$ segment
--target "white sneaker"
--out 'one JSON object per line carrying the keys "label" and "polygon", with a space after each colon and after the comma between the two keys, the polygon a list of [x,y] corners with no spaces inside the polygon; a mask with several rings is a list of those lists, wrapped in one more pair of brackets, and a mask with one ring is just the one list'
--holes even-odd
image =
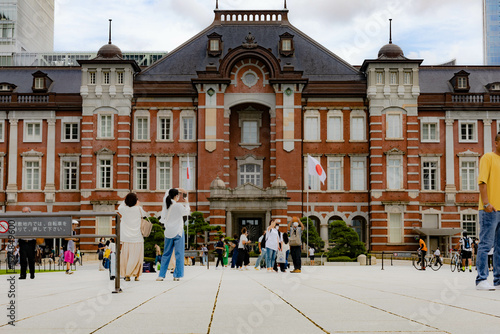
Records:
{"label": "white sneaker", "polygon": [[495,287],[488,282],[487,280],[482,280],[484,281],[480,281],[476,286],[476,290],[484,290],[488,291],[495,290]]}

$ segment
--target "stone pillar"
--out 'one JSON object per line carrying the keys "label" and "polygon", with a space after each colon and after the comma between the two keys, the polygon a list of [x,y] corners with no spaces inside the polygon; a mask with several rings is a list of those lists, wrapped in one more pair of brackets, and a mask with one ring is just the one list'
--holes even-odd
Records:
{"label": "stone pillar", "polygon": [[54,180],[55,172],[55,149],[56,121],[55,117],[47,120],[48,124],[47,139],[47,147],[46,170],[46,183],[44,191],[45,195],[45,203],[51,203],[55,202],[55,184]]}
{"label": "stone pillar", "polygon": [[445,119],[446,129],[446,185],[445,189],[446,197],[446,204],[454,204],[455,200],[456,188],[455,181],[454,148],[454,144],[453,129],[454,119]]}
{"label": "stone pillar", "polygon": [[328,247],[328,238],[329,240],[328,231],[328,224],[327,222],[325,223],[322,222],[320,225],[320,235],[321,239],[325,242],[325,246],[324,249],[327,249]]}
{"label": "stone pillar", "polygon": [[492,120],[490,119],[485,119],[484,121],[483,119],[484,129],[484,153],[491,152],[492,150],[492,143],[491,128]]}
{"label": "stone pillar", "polygon": [[10,126],[9,147],[8,180],[6,190],[6,196],[7,194],[6,202],[11,203],[17,202],[17,190],[18,192],[17,183],[17,177],[18,145],[18,119],[9,119]]}
{"label": "stone pillar", "polygon": [[232,228],[232,213],[231,211],[227,211],[226,214],[226,236],[228,237],[232,237],[233,233]]}

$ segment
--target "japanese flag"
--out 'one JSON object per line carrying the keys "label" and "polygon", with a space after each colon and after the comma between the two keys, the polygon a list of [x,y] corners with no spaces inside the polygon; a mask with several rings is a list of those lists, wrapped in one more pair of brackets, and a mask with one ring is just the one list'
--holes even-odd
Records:
{"label": "japanese flag", "polygon": [[310,175],[317,175],[322,183],[323,185],[326,179],[326,174],[320,163],[314,158],[309,155],[308,156],[308,171]]}
{"label": "japanese flag", "polygon": [[188,156],[187,163],[187,175],[186,179],[187,181],[187,185],[186,183],[187,189],[185,190],[191,190],[191,186],[190,169],[190,160]]}

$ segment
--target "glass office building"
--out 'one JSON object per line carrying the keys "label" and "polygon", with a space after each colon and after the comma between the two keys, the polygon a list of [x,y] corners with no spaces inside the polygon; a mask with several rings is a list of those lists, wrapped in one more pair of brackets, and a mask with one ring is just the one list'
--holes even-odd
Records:
{"label": "glass office building", "polygon": [[500,0],[483,0],[483,33],[484,55],[484,61],[485,65],[500,65]]}

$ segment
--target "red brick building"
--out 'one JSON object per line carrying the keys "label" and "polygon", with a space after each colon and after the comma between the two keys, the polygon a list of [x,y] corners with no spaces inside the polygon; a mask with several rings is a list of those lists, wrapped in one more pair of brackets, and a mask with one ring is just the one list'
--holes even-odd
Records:
{"label": "red brick building", "polygon": [[[352,66],[290,24],[287,10],[247,11],[215,11],[215,19],[211,25],[151,66],[141,69],[134,61],[123,60],[120,49],[112,44],[103,45],[95,59],[80,61],[80,68],[0,68],[0,169],[1,173],[0,196],[4,211],[17,211],[29,204],[34,211],[113,211],[129,191],[135,191],[147,212],[158,214],[165,191],[172,187],[187,187],[186,172],[189,163],[192,178],[189,199],[193,210],[201,211],[209,222],[231,236],[247,225],[254,240],[273,218],[281,218],[283,226],[293,216],[310,215],[324,240],[328,240],[328,224],[333,220],[343,220],[356,231],[372,251],[416,249],[415,235],[426,235],[432,248],[448,249],[452,235],[465,228],[477,236],[477,176],[479,156],[491,150],[500,117],[500,70],[495,67],[473,66],[421,66],[421,60],[407,59],[400,48],[391,43],[383,46],[375,59],[366,60],[361,66]],[[83,218],[79,233],[109,233],[114,223],[108,218]],[[307,174],[307,154],[320,161],[327,174],[325,185]],[[82,240],[82,249],[95,249],[95,240]]]}

